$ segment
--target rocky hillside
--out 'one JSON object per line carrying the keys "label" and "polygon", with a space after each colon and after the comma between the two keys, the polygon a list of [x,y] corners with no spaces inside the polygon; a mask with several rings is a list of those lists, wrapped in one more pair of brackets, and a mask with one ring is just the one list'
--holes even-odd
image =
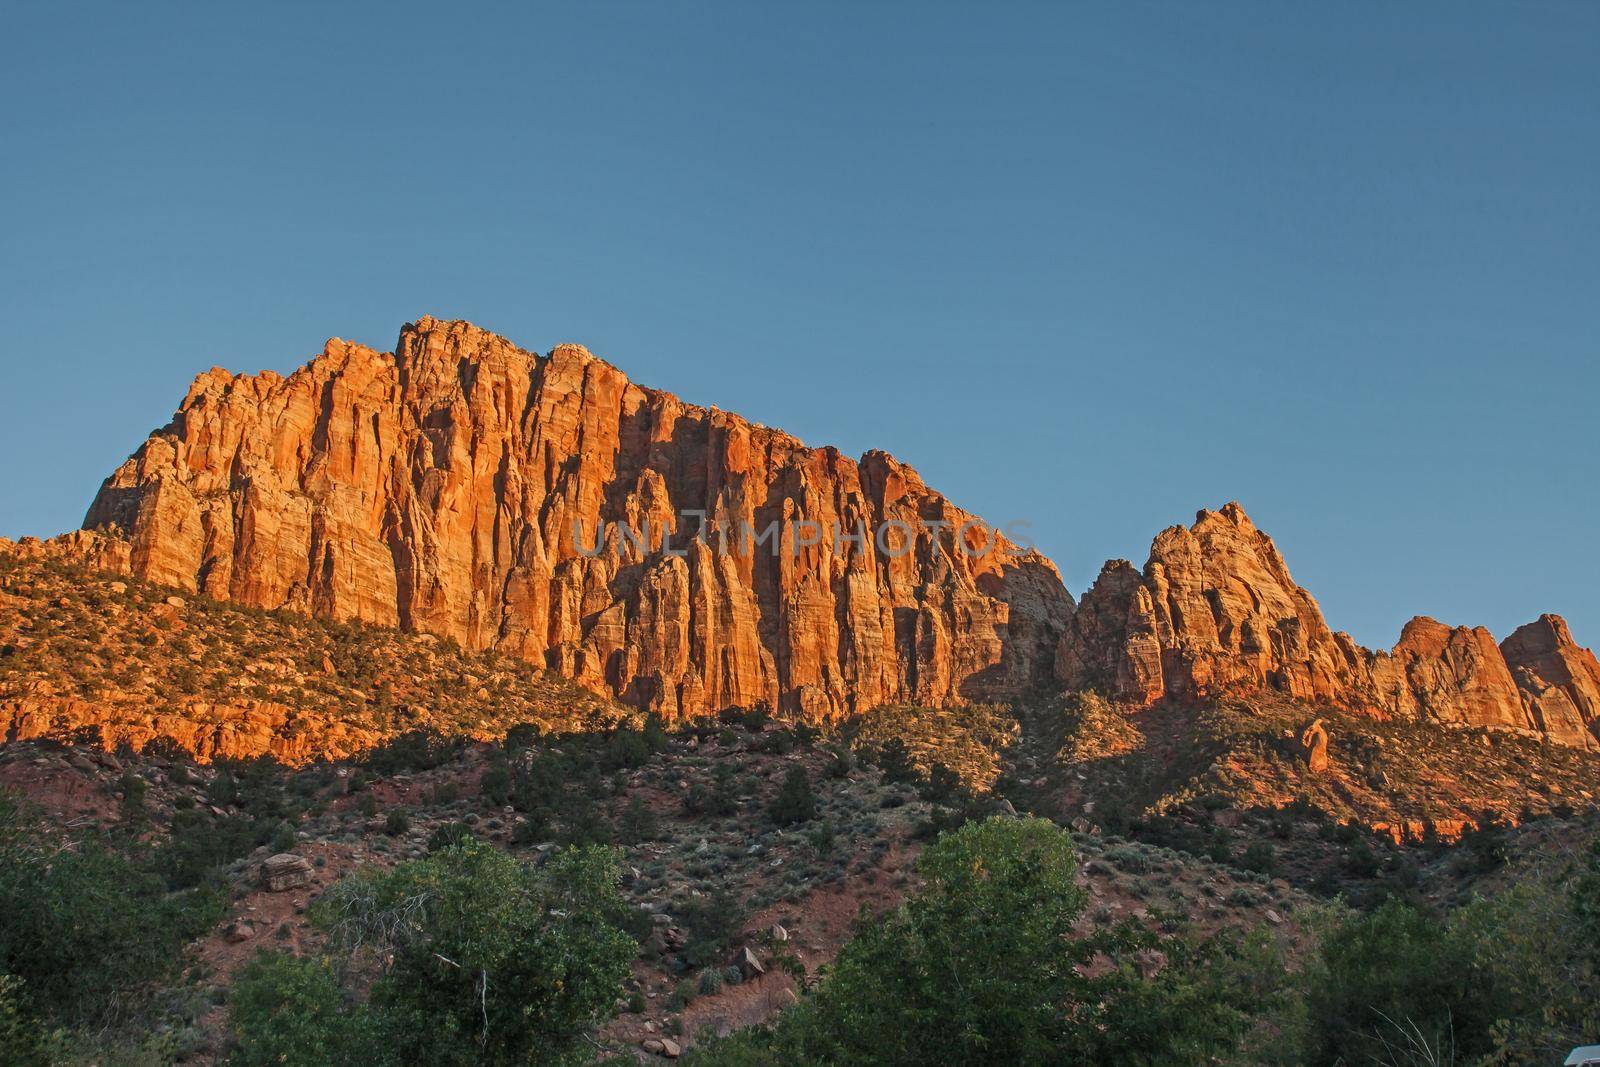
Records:
{"label": "rocky hillside", "polygon": [[175,594],[172,589],[89,569],[79,563],[0,550],[0,723],[6,741],[46,738],[84,741],[97,748],[142,748],[160,739],[203,760],[269,755],[290,764],[348,755],[423,726],[444,734],[495,738],[516,724],[531,723],[545,732],[602,729],[639,714],[516,657],[463,650],[452,641],[375,626],[349,625]]}
{"label": "rocky hillside", "polygon": [[594,690],[670,717],[764,704],[821,719],[896,701],[929,704],[1010,698],[1049,676],[1055,643],[1074,606],[1052,563],[980,525],[887,453],[870,451],[858,461],[724,412],[643,387],[576,344],[539,356],[469,324],[422,319],[403,328],[393,354],[335,340],[295,374],[239,376],[217,368],[197,377],[174,417],[106,480],[84,522],[104,537],[80,540],[83,549],[144,579],[247,605],[449,636],[468,649],[495,648],[553,668]]}
{"label": "rocky hillside", "polygon": [[[291,376],[202,373],[172,418],[105,482],[78,533],[10,548],[11,555],[74,560],[215,602],[445,639],[468,651],[491,650],[568,677],[590,692],[676,721],[755,706],[816,723],[841,723],[878,708],[951,709],[1095,690],[1118,704],[1195,706],[1220,698],[1286,698],[1314,715],[1327,708],[1375,718],[1502,731],[1600,751],[1600,663],[1550,614],[1498,642],[1487,631],[1414,618],[1391,651],[1369,651],[1330,627],[1270,539],[1234,503],[1158,534],[1143,570],[1112,560],[1076,606],[1051,562],[957,508],[885,452],[868,452],[858,462],[724,412],[630,383],[620,371],[573,344],[541,357],[466,323],[423,319],[404,328],[392,354],[336,340]],[[329,754],[351,748],[331,725]]]}
{"label": "rocky hillside", "polygon": [[1451,627],[1424,616],[1412,620],[1391,652],[1372,652],[1330,629],[1311,595],[1295,583],[1271,538],[1257,529],[1239,506],[1232,502],[1219,511],[1201,511],[1192,527],[1174,526],[1157,535],[1142,573],[1125,560],[1108,561],[1062,638],[1056,662],[1057,677],[1068,690],[1096,689],[1115,699],[1139,704],[1265,692],[1377,716],[1524,732],[1574,747],[1595,748],[1600,714],[1600,666],[1592,652],[1576,644],[1561,617],[1545,614],[1498,644],[1485,628]]}

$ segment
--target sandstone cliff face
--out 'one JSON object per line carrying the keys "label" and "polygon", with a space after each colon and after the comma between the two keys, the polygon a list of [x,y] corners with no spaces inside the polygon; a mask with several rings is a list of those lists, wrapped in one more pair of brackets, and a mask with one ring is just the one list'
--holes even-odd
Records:
{"label": "sandstone cliff face", "polygon": [[1157,535],[1142,575],[1124,560],[1110,563],[1084,599],[1058,650],[1058,677],[1070,687],[1099,686],[1118,698],[1146,703],[1162,697],[1202,697],[1235,689],[1272,688],[1302,699],[1327,699],[1341,693],[1362,670],[1362,655],[1347,635],[1330,632],[1312,596],[1294,583],[1272,539],[1256,529],[1236,502],[1216,511],[1201,511],[1192,527],[1173,526]]}
{"label": "sandstone cliff face", "polygon": [[[1492,635],[1484,628],[1451,627],[1426,617],[1413,618],[1405,627],[1393,651],[1373,656],[1370,702],[1386,713],[1471,726],[1531,728],[1518,689]],[[1360,700],[1360,692],[1349,694],[1346,699]]]}
{"label": "sandstone cliff face", "polygon": [[[293,375],[236,376],[217,368],[197,378],[172,421],[106,480],[84,523],[125,554],[129,573],[223,599],[425,631],[541,661],[594,689],[673,717],[761,703],[824,718],[901,700],[933,704],[1012,697],[1049,675],[1057,640],[1074,607],[1051,562],[1000,539],[987,551],[959,552],[955,539],[988,544],[970,519],[885,452],[850,460],[832,448],[809,449],[787,434],[635,384],[578,345],[562,345],[543,358],[469,324],[425,319],[404,328],[392,355],[336,340]],[[651,535],[645,545],[618,526]]]}
{"label": "sandstone cliff face", "polygon": [[1559,616],[1548,614],[1519,628],[1499,646],[1514,675],[1534,727],[1571,745],[1586,742],[1591,731],[1600,733],[1600,664],[1591,650],[1576,645],[1564,620]]}
{"label": "sandstone cliff face", "polygon": [[1059,643],[1056,676],[1067,688],[1095,688],[1120,700],[1146,704],[1165,698],[1193,699],[1262,689],[1378,715],[1426,719],[1446,724],[1535,732],[1561,744],[1600,748],[1600,662],[1575,644],[1562,619],[1548,615],[1518,630],[1499,647],[1487,630],[1448,626],[1421,616],[1408,623],[1393,651],[1375,653],[1358,646],[1348,635],[1331,631],[1311,595],[1295,584],[1272,540],[1256,528],[1236,503],[1216,511],[1201,511],[1192,527],[1172,527],[1157,536],[1142,574],[1125,561],[1110,561],[1082,602]]}

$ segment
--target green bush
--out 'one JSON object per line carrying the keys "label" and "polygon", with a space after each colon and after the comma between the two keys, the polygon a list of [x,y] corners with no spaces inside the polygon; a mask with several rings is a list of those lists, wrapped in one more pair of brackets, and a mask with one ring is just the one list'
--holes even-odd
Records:
{"label": "green bush", "polygon": [[481,777],[480,789],[486,801],[491,805],[500,807],[510,804],[513,790],[513,776],[511,770],[506,764],[497,762],[486,769]]}
{"label": "green bush", "polygon": [[619,727],[607,741],[600,760],[602,769],[608,771],[637,768],[643,766],[651,754],[651,748],[643,733],[626,727]]}
{"label": "green bush", "polygon": [[631,798],[627,808],[618,820],[617,833],[619,841],[625,844],[637,844],[653,840],[659,835],[659,818],[640,795],[636,794]]}
{"label": "green bush", "polygon": [[688,978],[677,983],[667,1002],[668,1010],[680,1010],[694,1000],[698,992],[696,983]]}
{"label": "green bush", "polygon": [[704,815],[723,816],[734,814],[738,808],[733,765],[719,762],[713,770],[713,780],[709,788],[704,782],[696,782],[692,784],[685,798],[685,810],[692,815]]}
{"label": "green bush", "polygon": [[171,821],[167,838],[155,851],[152,858],[153,867],[163,875],[170,888],[183,889],[199,886],[215,879],[221,867],[248,853],[259,844],[264,844],[270,831],[269,824],[245,817],[217,816],[207,810],[191,809],[176,812]]}
{"label": "green bush", "polygon": [[465,741],[460,737],[451,737],[431,728],[417,728],[405,732],[367,751],[363,757],[363,765],[373,773],[385,776],[400,773],[432,769],[451,761],[464,749]]}
{"label": "green bush", "polygon": [[387,873],[370,873],[340,882],[317,906],[318,919],[331,927],[336,946],[373,945],[393,954],[390,969],[374,984],[370,1002],[385,1048],[398,1063],[438,1065],[550,1063],[581,1051],[586,1033],[611,1015],[638,946],[624,931],[627,907],[617,891],[618,862],[614,852],[600,848],[561,850],[537,870],[473,838],[426,859],[404,864]]}
{"label": "green bush", "polygon": [[297,845],[297,836],[292,826],[286,822],[281,822],[273,831],[268,843],[274,853],[290,852]]}
{"label": "green bush", "polygon": [[[813,993],[781,1016],[770,1032],[753,1031],[698,1046],[685,1060],[696,1067],[744,1067],[748,1065],[1006,1065],[1207,1063],[1232,1054],[1253,1022],[1253,1011],[1272,1002],[1280,971],[1275,957],[1259,943],[1244,949],[1220,942],[1190,950],[1178,943],[1163,943],[1184,964],[1147,979],[1127,961],[1134,949],[1154,943],[1152,937],[1127,928],[1079,939],[1071,932],[1087,898],[1077,881],[1071,835],[1043,819],[991,818],[946,834],[925,850],[917,865],[925,886],[886,917],[865,926],[844,949]],[[1114,966],[1089,978],[1079,968],[1103,953]]]}
{"label": "green bush", "polygon": [[836,842],[836,834],[831,822],[823,821],[807,832],[806,836],[809,845],[818,856],[826,856],[832,853]]}
{"label": "green bush", "polygon": [[1299,1061],[1312,1065],[1359,1062],[1376,1057],[1395,1057],[1395,1048],[1414,1058],[1423,1048],[1452,1050],[1457,1063],[1537,1063],[1600,1034],[1600,973],[1595,946],[1600,940],[1592,904],[1600,898],[1600,842],[1577,871],[1525,878],[1494,897],[1478,898],[1444,915],[1393,899],[1373,911],[1322,922],[1320,943],[1304,977],[1305,1024]]}
{"label": "green bush", "polygon": [[159,985],[177,973],[184,945],[216,922],[224,906],[221,894],[210,889],[169,892],[166,878],[112,847],[113,841],[90,834],[65,842],[50,837],[5,794],[0,794],[0,972],[24,981],[28,1002],[49,1018],[68,1024],[115,1022],[130,1017]]}
{"label": "green bush", "polygon": [[457,846],[474,836],[470,826],[461,822],[451,822],[439,826],[430,833],[426,846],[429,853],[437,852],[443,849]]}
{"label": "green bush", "polygon": [[263,952],[247,965],[236,978],[229,999],[235,1047],[228,1061],[234,1067],[322,1067],[327,1064],[371,1062],[371,1025],[363,1006],[349,1006],[329,960]]}
{"label": "green bush", "polygon": [[42,1026],[26,997],[22,980],[12,975],[0,974],[0,1061],[11,1067],[53,1067],[64,1059],[65,1033]]}
{"label": "green bush", "polygon": [[1276,852],[1269,842],[1257,841],[1248,846],[1240,858],[1239,863],[1243,868],[1271,876],[1276,870]]}
{"label": "green bush", "polygon": [[516,810],[526,813],[554,810],[560,803],[565,791],[565,783],[576,774],[572,762],[556,752],[541,752],[516,770],[514,777],[511,802]]}
{"label": "green bush", "polygon": [[791,767],[768,809],[769,818],[778,825],[790,825],[808,821],[816,816],[816,803],[809,777],[803,766],[797,765]]}
{"label": "green bush", "polygon": [[744,911],[737,898],[726,888],[721,887],[704,896],[690,899],[674,908],[685,937],[685,945],[680,954],[685,964],[690,968],[710,966],[723,961],[744,921]]}

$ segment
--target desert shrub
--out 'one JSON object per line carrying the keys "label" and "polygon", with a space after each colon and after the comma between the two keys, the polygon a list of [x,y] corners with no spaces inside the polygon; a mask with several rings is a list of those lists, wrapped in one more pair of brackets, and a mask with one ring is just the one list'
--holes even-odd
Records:
{"label": "desert shrub", "polygon": [[1248,870],[1256,871],[1269,876],[1273,874],[1276,868],[1276,854],[1271,844],[1263,841],[1257,841],[1248,846],[1239,859],[1239,865]]}
{"label": "desert shrub", "polygon": [[222,895],[206,889],[171,893],[164,877],[117,850],[108,839],[90,834],[66,842],[51,838],[8,795],[0,794],[0,972],[23,981],[27,1001],[49,1018],[68,1024],[117,1022],[137,1011],[155,989],[177,972],[184,945],[215,922],[222,911]]}
{"label": "desert shrub", "polygon": [[624,931],[626,906],[617,890],[617,856],[603,848],[567,849],[554,853],[543,867],[534,868],[471,838],[426,859],[404,864],[387,873],[369,873],[339,882],[315,910],[339,947],[372,946],[393,956],[389,970],[373,984],[370,1002],[383,1050],[394,1062],[439,1065],[554,1063],[577,1054],[588,1031],[611,1015],[638,946]]}
{"label": "desert shrub", "polygon": [[564,845],[609,845],[615,837],[615,830],[598,805],[584,797],[572,796],[566,799],[559,813],[557,842]]}
{"label": "desert shrub", "polygon": [[1479,871],[1491,871],[1504,865],[1508,854],[1509,842],[1508,830],[1499,816],[1492,811],[1483,813],[1466,832],[1461,835],[1460,844],[1471,858]]}
{"label": "desert shrub", "polygon": [[[193,765],[193,758],[189,751],[169,735],[160,735],[147,742],[141,752],[142,756],[149,760],[167,761],[179,765]],[[182,687],[187,691],[192,690],[192,685]]]}
{"label": "desert shrub", "polygon": [[272,831],[268,840],[269,846],[274,853],[281,853],[291,851],[297,843],[297,836],[292,826],[286,822],[280,822]]}
{"label": "desert shrub", "polygon": [[685,944],[680,954],[686,965],[692,968],[709,966],[723,962],[744,921],[744,910],[735,896],[726,888],[719,888],[704,896],[690,899],[674,909],[685,936]]}
{"label": "desert shrub", "polygon": [[1306,1010],[1298,1060],[1315,1066],[1377,1058],[1445,1051],[1459,1063],[1542,1063],[1600,1032],[1600,989],[1594,902],[1600,899],[1600,847],[1599,843],[1576,868],[1524,879],[1494,897],[1480,897],[1444,915],[1394,898],[1370,912],[1324,917],[1317,953],[1306,968],[1303,993]]}
{"label": "desert shrub", "polygon": [[794,1030],[801,1051],[816,1059],[863,1063],[958,1062],[1044,1063],[1054,1055],[1060,1036],[1059,1005],[1067,1002],[1078,979],[1062,949],[1086,896],[1075,880],[1075,861],[1069,837],[1043,820],[997,820],[972,824],[931,844],[917,864],[927,886],[899,911],[865,928],[845,949]]}
{"label": "desert shrub", "polygon": [[692,784],[685,798],[685,808],[688,814],[722,816],[734,814],[738,807],[733,765],[726,763],[720,763],[714,768],[712,784],[708,785],[698,781]]}
{"label": "desert shrub", "polygon": [[600,758],[600,765],[603,770],[609,771],[639,768],[647,762],[651,753],[651,748],[642,732],[626,727],[619,727],[607,740]]}
{"label": "desert shrub", "polygon": [[514,753],[531,747],[538,741],[540,734],[540,729],[536,723],[520,723],[508,728],[502,742],[502,748],[508,753]]}
{"label": "desert shrub", "polygon": [[892,783],[915,783],[918,779],[919,775],[904,742],[896,737],[880,745],[873,756],[873,760],[880,769],[884,781]]}
{"label": "desert shrub", "polygon": [[1457,1054],[1475,1054],[1487,1050],[1493,1016],[1487,984],[1474,968],[1466,945],[1450,935],[1446,922],[1435,914],[1392,900],[1370,913],[1355,915],[1323,931],[1317,956],[1307,972],[1306,999],[1309,1027],[1305,1050],[1306,1063],[1381,1062],[1391,1047],[1414,1039],[1438,1048],[1453,1048]]}
{"label": "desert shrub", "polygon": [[655,839],[659,833],[659,819],[655,812],[644,800],[642,796],[635,794],[630,800],[629,804],[617,823],[617,839],[624,844],[637,844]]}
{"label": "desert shrub", "polygon": [[66,1039],[64,1032],[41,1024],[27,996],[22,980],[12,975],[0,974],[0,1061],[12,1067],[53,1067],[64,1060]]}
{"label": "desert shrub", "polygon": [[806,836],[809,845],[818,856],[826,856],[832,853],[836,843],[836,834],[832,823],[828,821],[822,821],[807,832]]}
{"label": "desert shrub", "polygon": [[296,817],[300,809],[296,798],[291,797],[286,788],[287,770],[270,755],[245,759],[225,759],[216,761],[214,775],[207,789],[209,804],[220,807],[236,806],[253,819],[275,822]]}
{"label": "desert shrub", "polygon": [[486,769],[480,779],[480,789],[483,796],[489,804],[498,807],[510,804],[513,790],[513,775],[509,766],[502,762],[496,762]]}
{"label": "desert shrub", "polygon": [[686,979],[677,983],[667,1002],[669,1010],[680,1010],[692,1002],[698,994],[697,983],[692,980]]}
{"label": "desert shrub", "polygon": [[389,812],[385,819],[384,832],[390,836],[398,836],[409,831],[411,824],[409,816],[403,811],[395,809]]}
{"label": "desert shrub", "polygon": [[464,749],[464,738],[447,736],[436,729],[421,727],[404,732],[369,750],[363,756],[363,765],[376,775],[386,775],[437,768],[455,758]]}
{"label": "desert shrub", "polygon": [[451,822],[439,826],[430,833],[427,843],[427,849],[430,853],[457,846],[474,836],[470,826],[461,822]]}
{"label": "desert shrub", "polygon": [[553,811],[560,803],[565,791],[565,784],[575,771],[572,762],[557,752],[540,752],[518,768],[514,776],[511,803],[516,810],[527,813]]}
{"label": "desert shrub", "polygon": [[668,737],[664,722],[659,714],[651,712],[646,717],[641,730],[642,735],[650,752],[660,752],[667,746]]}
{"label": "desert shrub", "polygon": [[795,765],[789,769],[783,782],[768,808],[769,818],[778,825],[790,825],[808,821],[816,816],[816,803],[809,777],[803,766]]}
{"label": "desert shrub", "polygon": [[229,1005],[235,1045],[228,1062],[235,1067],[321,1067],[326,1064],[372,1062],[371,1020],[362,1005],[348,1005],[330,960],[262,952],[239,973],[230,992]]}
{"label": "desert shrub", "polygon": [[959,774],[944,764],[935,762],[931,765],[926,779],[919,788],[919,796],[933,804],[950,805],[964,796],[965,792]]}
{"label": "desert shrub", "polygon": [[771,711],[765,707],[744,708],[732,707],[719,712],[719,720],[724,724],[741,727],[751,733],[761,733],[771,720]]}
{"label": "desert shrub", "polygon": [[549,821],[540,815],[531,815],[522,819],[517,820],[512,829],[511,840],[514,845],[524,846],[539,843],[547,839],[549,835]]}
{"label": "desert shrub", "polygon": [[458,782],[452,780],[437,783],[430,787],[424,794],[425,803],[431,807],[438,807],[447,806],[456,802],[460,797],[460,786]]}
{"label": "desert shrub", "polygon": [[266,841],[271,832],[269,823],[239,816],[217,816],[208,810],[191,809],[175,812],[166,839],[152,854],[152,867],[162,874],[171,889],[186,889],[202,885],[216,878],[221,868]]}

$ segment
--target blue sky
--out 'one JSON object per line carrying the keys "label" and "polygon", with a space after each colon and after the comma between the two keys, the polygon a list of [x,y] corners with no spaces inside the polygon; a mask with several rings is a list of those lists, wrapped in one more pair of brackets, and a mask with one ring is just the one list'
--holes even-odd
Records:
{"label": "blue sky", "polygon": [[211,365],[289,371],[334,334],[388,349],[401,323],[424,314],[471,319],[534,349],[579,340],[645,382],[856,453],[886,447],[963,505],[997,522],[1027,520],[1078,594],[1108,556],[1142,561],[1155,531],[1236,497],[1275,538],[1334,626],[1386,647],[1413,613],[1506,631],[1546,610],[1566,614],[1580,641],[1600,645],[1600,422],[1600,4],[789,5],[647,4],[473,9],[341,5],[13,5],[8,12],[1,209],[0,535],[48,534],[76,526],[103,476],[171,413],[193,374]]}

